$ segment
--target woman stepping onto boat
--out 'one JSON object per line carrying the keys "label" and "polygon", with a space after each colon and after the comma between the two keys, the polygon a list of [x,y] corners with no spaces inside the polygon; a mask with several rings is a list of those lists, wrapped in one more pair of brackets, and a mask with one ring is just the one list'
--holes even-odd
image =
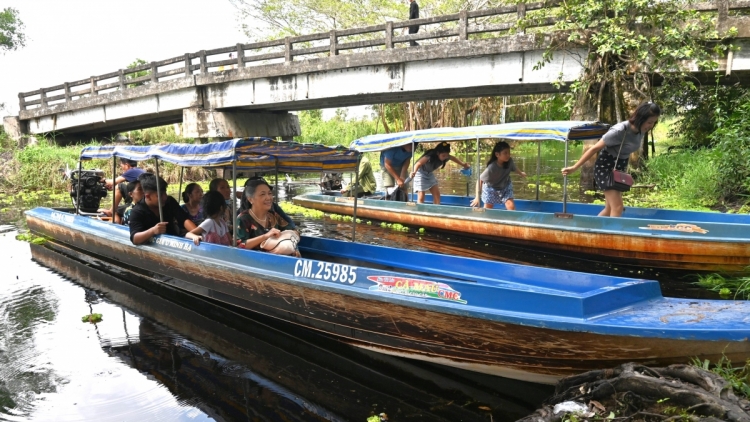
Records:
{"label": "woman stepping onto boat", "polygon": [[639,150],[642,144],[644,135],[654,127],[658,121],[660,114],[660,107],[652,102],[647,102],[640,105],[627,120],[612,126],[604,136],[595,145],[588,149],[574,165],[562,169],[562,175],[568,175],[574,172],[597,153],[599,154],[595,162],[594,177],[598,188],[604,191],[605,201],[605,206],[598,216],[620,217],[623,212],[622,192],[615,189],[612,185],[611,175],[613,170],[626,171],[631,153]]}
{"label": "woman stepping onto boat", "polygon": [[441,203],[438,181],[434,173],[435,170],[444,168],[447,161],[453,161],[466,169],[471,168],[469,164],[463,162],[450,154],[450,144],[446,142],[442,142],[436,148],[426,151],[416,163],[410,176],[414,181],[414,187],[417,192],[418,198],[418,203],[424,203],[425,196],[425,192],[428,191],[432,194],[433,204],[438,205]]}
{"label": "woman stepping onto boat", "polygon": [[480,203],[480,197],[484,204],[484,208],[490,209],[494,208],[495,204],[504,204],[507,210],[515,210],[513,186],[510,176],[511,173],[514,172],[525,178],[526,173],[518,169],[510,155],[510,146],[507,142],[501,141],[494,146],[491,157],[487,164],[485,171],[481,174],[476,186],[475,198],[471,201],[470,206],[477,207]]}

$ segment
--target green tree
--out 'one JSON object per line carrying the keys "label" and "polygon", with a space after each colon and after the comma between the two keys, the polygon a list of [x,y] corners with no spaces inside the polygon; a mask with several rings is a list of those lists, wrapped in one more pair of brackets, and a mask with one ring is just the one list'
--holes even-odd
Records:
{"label": "green tree", "polygon": [[[126,75],[126,79],[130,80],[142,77],[150,74],[152,72],[149,70],[143,70],[137,72],[131,73]],[[127,68],[132,69],[149,63],[144,60],[136,57],[135,61],[128,65]],[[138,86],[144,85],[144,82],[136,82],[138,83],[127,84],[128,88],[132,88]]]}
{"label": "green tree", "polygon": [[25,28],[23,22],[19,19],[17,10],[13,8],[7,7],[0,12],[0,52],[12,51],[25,46],[25,35],[23,32]]}
{"label": "green tree", "polygon": [[[540,13],[530,14],[522,24],[530,26],[542,19],[554,18],[556,23],[547,30],[554,35],[553,42],[547,51],[546,58],[550,58],[555,52],[578,48],[586,50],[584,76],[570,87],[576,93],[574,113],[575,118],[595,119],[610,122],[622,121],[632,109],[644,100],[669,98],[671,93],[685,89],[684,83],[690,78],[688,66],[692,63],[700,70],[714,70],[717,66],[714,59],[729,46],[714,42],[720,37],[712,20],[714,16],[691,9],[694,0],[657,1],[653,0],[567,0],[558,7],[543,9]],[[654,90],[657,83],[665,88],[661,90]]]}

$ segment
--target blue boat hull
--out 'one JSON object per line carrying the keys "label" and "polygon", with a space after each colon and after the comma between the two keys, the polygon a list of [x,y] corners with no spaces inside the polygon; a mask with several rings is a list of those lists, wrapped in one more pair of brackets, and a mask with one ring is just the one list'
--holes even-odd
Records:
{"label": "blue boat hull", "polygon": [[[565,215],[561,215],[562,204],[544,201],[517,201],[518,210],[472,208],[468,206],[470,198],[445,195],[441,205],[422,204],[366,199],[357,201],[357,217],[394,222],[415,227],[422,227],[457,233],[466,236],[492,240],[499,240],[568,254],[574,256],[648,267],[731,273],[745,273],[750,265],[750,217],[743,215],[666,210],[628,208],[622,218],[608,218],[596,216],[602,207],[588,204],[570,204]],[[336,214],[352,215],[354,207],[352,198],[307,194],[296,196],[293,200],[295,204]]]}
{"label": "blue boat hull", "polygon": [[715,360],[724,355],[739,363],[750,357],[750,303],[743,301],[712,301],[663,298],[655,281],[619,278],[539,268],[315,238],[303,237],[300,247],[303,259],[208,244],[194,245],[190,240],[162,235],[149,245],[133,246],[124,227],[45,208],[37,208],[26,213],[29,229],[51,239],[50,245],[59,244],[104,261],[142,273],[171,286],[335,336],[352,345],[384,353],[424,360],[491,374],[549,384],[563,376],[633,361],[654,366],[686,362],[693,356]]}

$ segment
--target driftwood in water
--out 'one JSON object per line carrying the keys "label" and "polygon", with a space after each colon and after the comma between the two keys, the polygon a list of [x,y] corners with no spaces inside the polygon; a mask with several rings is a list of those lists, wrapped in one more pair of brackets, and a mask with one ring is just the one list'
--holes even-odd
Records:
{"label": "driftwood in water", "polygon": [[651,368],[633,363],[628,363],[614,369],[592,371],[560,380],[556,387],[555,395],[548,399],[544,407],[518,422],[555,422],[563,420],[564,412],[554,414],[553,409],[556,404],[571,401],[586,404],[594,417],[577,416],[577,421],[600,420],[614,413],[614,421],[655,421],[694,420],[707,421],[718,420],[750,422],[750,402],[735,395],[730,383],[717,374],[690,365],[674,365],[664,368]]}

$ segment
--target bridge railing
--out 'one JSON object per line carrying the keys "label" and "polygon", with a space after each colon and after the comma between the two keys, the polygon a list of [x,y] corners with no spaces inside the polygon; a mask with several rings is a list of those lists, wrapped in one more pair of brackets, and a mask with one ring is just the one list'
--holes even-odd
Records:
{"label": "bridge railing", "polygon": [[[559,0],[521,4],[397,22],[391,21],[378,25],[297,36],[274,40],[236,45],[209,50],[203,50],[79,80],[32,91],[19,93],[19,105],[21,110],[51,106],[101,94],[120,91],[160,82],[230,69],[269,64],[290,63],[296,59],[313,60],[345,54],[363,53],[377,49],[393,49],[400,45],[411,41],[448,42],[461,42],[469,40],[472,35],[506,34],[513,30],[524,32],[517,24],[527,13],[558,6]],[[407,35],[397,35],[397,30],[414,26],[437,25],[439,29]],[[728,2],[724,0],[716,2],[727,4],[726,10],[750,9],[750,0],[739,0]],[[723,12],[715,3],[701,3],[693,7],[698,11]],[[553,25],[555,21],[549,18],[535,20],[530,28]]]}

